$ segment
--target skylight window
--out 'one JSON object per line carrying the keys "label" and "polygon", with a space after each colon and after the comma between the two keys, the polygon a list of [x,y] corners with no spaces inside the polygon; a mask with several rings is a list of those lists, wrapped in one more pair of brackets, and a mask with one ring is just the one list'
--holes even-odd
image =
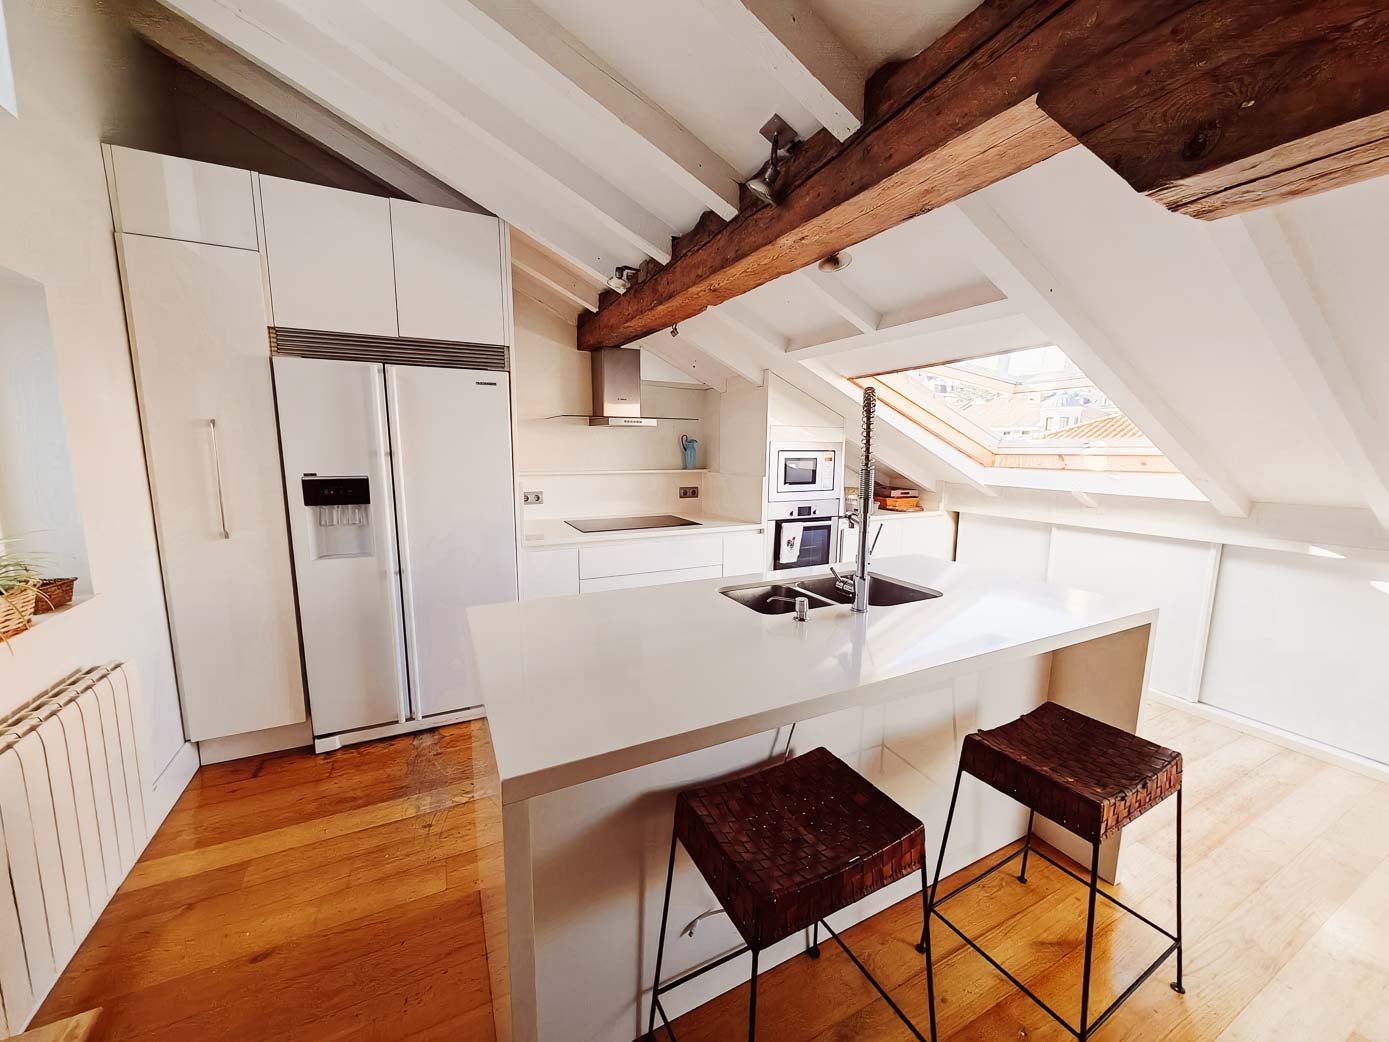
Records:
{"label": "skylight window", "polygon": [[997,468],[1175,473],[1175,468],[1128,417],[1057,346],[1046,346],[922,368],[861,377],[853,381],[860,386],[876,385],[884,403],[985,466]]}

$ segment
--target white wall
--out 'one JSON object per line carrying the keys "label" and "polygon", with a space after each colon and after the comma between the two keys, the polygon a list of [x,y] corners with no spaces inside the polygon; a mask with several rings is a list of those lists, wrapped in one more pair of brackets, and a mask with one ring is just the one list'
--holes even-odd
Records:
{"label": "white wall", "polygon": [[38,284],[0,271],[0,412],[0,535],[8,541],[4,549],[26,558],[47,578],[76,577],[78,597],[90,593],[89,568],[81,513],[76,500],[64,413],[43,290]]}
{"label": "white wall", "polygon": [[701,442],[697,455],[698,467],[707,467],[709,447],[706,443],[704,415],[709,408],[708,393],[700,387],[678,388],[644,382],[641,396],[645,415],[691,417],[691,422],[661,422],[649,428],[588,427],[585,419],[552,419],[567,413],[586,418],[591,406],[591,363],[589,353],[578,351],[575,326],[519,291],[514,297],[516,342],[512,360],[518,426],[516,460],[523,490],[544,491],[544,505],[523,507],[525,519],[583,516],[587,513],[652,512],[691,507],[690,501],[678,501],[679,485],[703,485],[703,475],[639,474],[558,476],[554,473],[608,470],[634,471],[681,468],[681,434]]}
{"label": "white wall", "polygon": [[1389,561],[1363,562],[1322,558],[1246,548],[1226,548],[1221,568],[1201,696],[1202,702],[1389,764]]}
{"label": "white wall", "polygon": [[1150,686],[1156,692],[1202,703],[1328,747],[1389,764],[1389,652],[1384,647],[1389,628],[1389,554],[1372,550],[1355,557],[1320,556],[1332,551],[1307,542],[1276,548],[1157,536],[966,512],[960,514],[957,559],[964,563],[1099,592],[1142,597],[1160,609]]}
{"label": "white wall", "polygon": [[152,776],[167,766],[184,745],[165,616],[100,147],[102,140],[162,151],[173,151],[173,130],[161,99],[162,62],[123,29],[118,12],[83,0],[4,0],[21,116],[0,115],[0,266],[44,285],[68,431],[77,495],[84,518],[95,598],[14,639],[9,652],[0,653],[0,713],[33,695],[77,667],[113,659],[130,660],[138,671],[149,728]]}

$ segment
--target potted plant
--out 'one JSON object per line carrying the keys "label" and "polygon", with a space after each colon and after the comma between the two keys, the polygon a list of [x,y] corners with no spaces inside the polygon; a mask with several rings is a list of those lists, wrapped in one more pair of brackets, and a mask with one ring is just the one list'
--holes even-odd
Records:
{"label": "potted plant", "polygon": [[0,552],[0,640],[5,640],[28,628],[32,619],[37,601],[39,580],[35,570],[28,560],[14,553]]}

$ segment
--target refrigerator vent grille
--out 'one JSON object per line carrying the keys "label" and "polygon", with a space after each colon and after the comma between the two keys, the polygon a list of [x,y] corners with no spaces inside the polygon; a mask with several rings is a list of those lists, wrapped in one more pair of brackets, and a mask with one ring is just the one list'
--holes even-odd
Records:
{"label": "refrigerator vent grille", "polygon": [[480,370],[507,371],[509,367],[508,348],[491,345],[477,345],[457,342],[275,327],[269,329],[270,350],[274,353],[301,357]]}

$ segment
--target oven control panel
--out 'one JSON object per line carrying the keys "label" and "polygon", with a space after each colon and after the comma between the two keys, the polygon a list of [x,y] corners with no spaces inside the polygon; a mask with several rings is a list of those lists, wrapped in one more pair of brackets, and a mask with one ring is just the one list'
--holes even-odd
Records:
{"label": "oven control panel", "polygon": [[768,503],[769,519],[778,520],[823,519],[837,516],[842,512],[839,500],[821,500],[817,501],[792,503]]}

